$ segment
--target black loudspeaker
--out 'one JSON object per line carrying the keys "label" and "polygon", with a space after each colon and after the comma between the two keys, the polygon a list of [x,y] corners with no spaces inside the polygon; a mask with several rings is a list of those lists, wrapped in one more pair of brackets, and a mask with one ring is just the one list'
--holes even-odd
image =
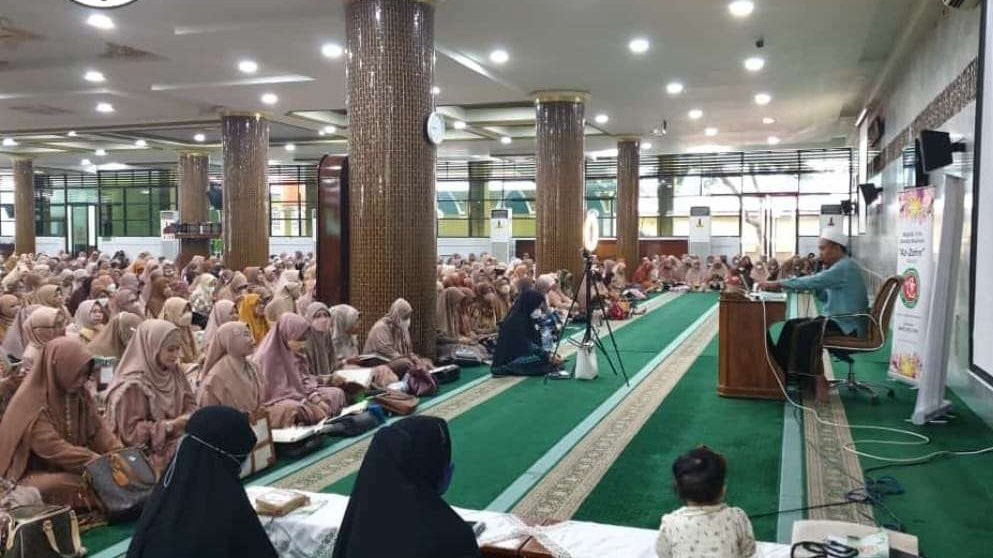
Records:
{"label": "black loudspeaker", "polygon": [[951,143],[950,133],[931,130],[923,130],[920,135],[919,144],[919,155],[923,172],[929,172],[950,165],[953,161],[953,152],[964,152],[965,146],[961,143]]}
{"label": "black loudspeaker", "polygon": [[865,207],[869,207],[875,201],[879,198],[879,194],[884,190],[881,188],[877,188],[875,184],[871,183],[867,183],[865,184],[860,184],[859,189],[862,195],[864,201]]}

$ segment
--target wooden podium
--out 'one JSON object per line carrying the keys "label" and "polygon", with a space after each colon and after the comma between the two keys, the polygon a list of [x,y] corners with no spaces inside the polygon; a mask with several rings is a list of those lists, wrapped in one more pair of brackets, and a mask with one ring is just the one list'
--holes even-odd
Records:
{"label": "wooden podium", "polygon": [[784,320],[786,312],[786,302],[770,301],[765,302],[766,317],[763,316],[763,302],[749,300],[742,293],[724,292],[721,296],[719,310],[719,376],[717,392],[720,396],[731,397],[783,400],[784,396],[774,374],[784,381],[777,365],[775,370],[769,366],[766,354],[767,338],[767,326]]}

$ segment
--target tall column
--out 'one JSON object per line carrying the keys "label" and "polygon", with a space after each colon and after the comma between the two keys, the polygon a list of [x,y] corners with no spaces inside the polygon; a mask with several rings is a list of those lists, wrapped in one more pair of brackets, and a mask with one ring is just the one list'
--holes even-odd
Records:
{"label": "tall column", "polygon": [[416,353],[432,357],[436,350],[435,300],[436,296],[435,264],[436,260],[435,163],[437,150],[425,137],[425,121],[434,108],[431,92],[434,79],[434,3],[415,0],[345,0],[346,13],[347,56],[346,73],[350,139],[349,143],[350,215],[350,302],[362,311],[361,328],[366,332],[397,298],[405,298],[414,308],[411,324],[412,339]]}
{"label": "tall column", "polygon": [[[178,199],[179,219],[180,223],[203,223],[209,221],[209,211],[207,193],[209,186],[209,156],[208,152],[189,151],[179,153],[177,170],[178,186]],[[210,245],[209,239],[181,239],[181,250],[177,264],[182,267],[191,260],[193,256],[200,255],[205,257],[209,255]]]}
{"label": "tall column", "polygon": [[617,173],[617,246],[619,256],[625,259],[631,273],[639,264],[640,257],[639,250],[639,220],[638,211],[639,185],[640,151],[640,138],[636,136],[624,136],[618,138]]}
{"label": "tall column", "polygon": [[238,270],[251,266],[265,265],[269,255],[269,207],[267,169],[268,161],[269,123],[259,114],[232,114],[222,116],[222,140],[224,164],[222,225],[225,267]]}
{"label": "tall column", "polygon": [[36,251],[35,192],[33,162],[30,158],[14,157],[12,162],[15,196],[14,194],[15,232],[14,237],[16,254],[34,253]]}
{"label": "tall column", "polygon": [[581,257],[585,191],[584,160],[584,108],[589,99],[589,93],[578,91],[549,91],[535,91],[537,135],[536,166],[537,183],[536,214],[537,219],[536,242],[536,261],[539,272],[546,273],[568,268],[576,278],[582,272],[583,264]]}

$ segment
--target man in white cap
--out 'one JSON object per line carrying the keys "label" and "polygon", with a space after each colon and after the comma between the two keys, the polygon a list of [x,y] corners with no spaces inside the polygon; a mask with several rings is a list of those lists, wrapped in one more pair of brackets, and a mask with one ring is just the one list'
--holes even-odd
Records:
{"label": "man in white cap", "polygon": [[825,269],[813,275],[775,281],[760,282],[758,287],[765,290],[812,291],[822,303],[823,316],[790,320],[785,325],[776,345],[774,354],[782,369],[789,373],[812,374],[817,370],[816,363],[821,354],[815,354],[822,332],[835,335],[866,336],[866,320],[853,314],[868,314],[868,300],[866,287],[859,267],[848,255],[848,237],[836,229],[827,229],[818,240],[820,259]]}

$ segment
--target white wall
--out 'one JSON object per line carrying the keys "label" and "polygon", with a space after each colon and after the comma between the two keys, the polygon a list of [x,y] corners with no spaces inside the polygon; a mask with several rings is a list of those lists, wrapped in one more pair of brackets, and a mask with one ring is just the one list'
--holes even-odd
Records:
{"label": "white wall", "polygon": [[270,237],[269,246],[269,254],[279,254],[283,253],[292,254],[297,251],[301,251],[305,254],[312,252],[316,254],[316,242],[313,238],[307,237]]}
{"label": "white wall", "polygon": [[[491,252],[491,243],[489,238],[437,238],[437,253],[439,257],[449,256],[457,253],[464,257],[471,253],[478,254],[485,252]],[[510,245],[513,246],[513,241]]]}

